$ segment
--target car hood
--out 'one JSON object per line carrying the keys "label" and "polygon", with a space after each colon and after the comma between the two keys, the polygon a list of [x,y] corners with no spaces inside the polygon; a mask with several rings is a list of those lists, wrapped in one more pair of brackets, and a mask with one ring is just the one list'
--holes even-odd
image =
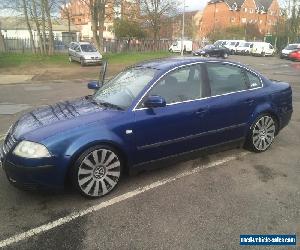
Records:
{"label": "car hood", "polygon": [[98,52],[82,52],[82,55],[87,58],[95,57],[102,58],[102,55]]}
{"label": "car hood", "polygon": [[24,136],[24,135],[37,130],[41,128],[47,128],[50,134],[52,125],[60,124],[66,121],[79,119],[77,118],[81,116],[86,115],[100,111],[106,109],[94,102],[90,96],[87,96],[72,100],[60,102],[53,105],[44,106],[31,111],[23,115],[11,128],[9,133],[13,135],[17,140]]}
{"label": "car hood", "polygon": [[284,49],[283,48],[282,53],[287,54],[288,54],[295,51],[296,50],[298,49]]}

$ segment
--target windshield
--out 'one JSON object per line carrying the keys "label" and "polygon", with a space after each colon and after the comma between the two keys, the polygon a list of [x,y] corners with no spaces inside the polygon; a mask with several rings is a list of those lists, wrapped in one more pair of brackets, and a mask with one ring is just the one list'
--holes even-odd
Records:
{"label": "windshield", "polygon": [[111,106],[115,106],[124,109],[130,107],[132,103],[143,89],[154,77],[157,71],[156,69],[148,68],[141,68],[135,67],[137,68],[130,68],[124,71],[119,74],[114,78],[107,83],[94,94],[93,98],[97,103],[101,104],[110,104]]}
{"label": "windshield", "polygon": [[207,45],[203,48],[206,49],[211,49],[215,47],[212,45]]}
{"label": "windshield", "polygon": [[240,43],[238,47],[248,47],[252,44],[247,42],[245,43]]}
{"label": "windshield", "polygon": [[289,50],[298,49],[296,48],[300,47],[300,45],[294,44],[290,44],[292,45],[289,45],[284,49]]}
{"label": "windshield", "polygon": [[213,44],[216,46],[220,45],[224,42],[222,41],[217,41]]}
{"label": "windshield", "polygon": [[90,44],[83,44],[82,46],[81,44],[81,48],[83,52],[97,52],[96,48]]}

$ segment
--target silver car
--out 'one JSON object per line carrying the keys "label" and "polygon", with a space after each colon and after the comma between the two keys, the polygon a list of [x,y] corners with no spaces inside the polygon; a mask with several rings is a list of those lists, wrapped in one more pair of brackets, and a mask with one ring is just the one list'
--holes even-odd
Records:
{"label": "silver car", "polygon": [[69,55],[69,60],[70,62],[75,61],[80,62],[82,66],[84,66],[90,64],[100,64],[102,61],[102,56],[92,44],[88,42],[72,42],[69,46],[69,51],[68,49]]}

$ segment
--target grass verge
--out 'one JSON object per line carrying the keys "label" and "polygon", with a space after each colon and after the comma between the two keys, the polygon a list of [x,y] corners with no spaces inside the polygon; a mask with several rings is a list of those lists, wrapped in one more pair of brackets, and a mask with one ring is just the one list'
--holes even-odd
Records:
{"label": "grass verge", "polygon": [[[36,55],[28,53],[23,54],[5,53],[0,53],[0,68],[6,68],[29,67],[59,67],[63,66],[68,67],[77,67],[80,65],[74,64],[70,64],[68,61],[68,54],[58,54],[51,56],[46,56]],[[160,58],[170,56],[170,52],[166,52],[147,52],[119,53],[115,53],[105,54],[104,57],[105,60],[108,60],[109,64],[119,64],[128,65],[136,63],[140,61],[157,58]]]}

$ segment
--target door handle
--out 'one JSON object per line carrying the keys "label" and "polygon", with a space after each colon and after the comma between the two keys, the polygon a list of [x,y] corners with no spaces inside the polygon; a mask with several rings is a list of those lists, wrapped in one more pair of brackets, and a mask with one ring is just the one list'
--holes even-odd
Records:
{"label": "door handle", "polygon": [[251,106],[252,105],[254,104],[255,100],[251,99],[249,99],[244,102],[245,103]]}
{"label": "door handle", "polygon": [[208,108],[200,108],[202,109],[199,109],[194,113],[198,116],[203,116],[208,112]]}

